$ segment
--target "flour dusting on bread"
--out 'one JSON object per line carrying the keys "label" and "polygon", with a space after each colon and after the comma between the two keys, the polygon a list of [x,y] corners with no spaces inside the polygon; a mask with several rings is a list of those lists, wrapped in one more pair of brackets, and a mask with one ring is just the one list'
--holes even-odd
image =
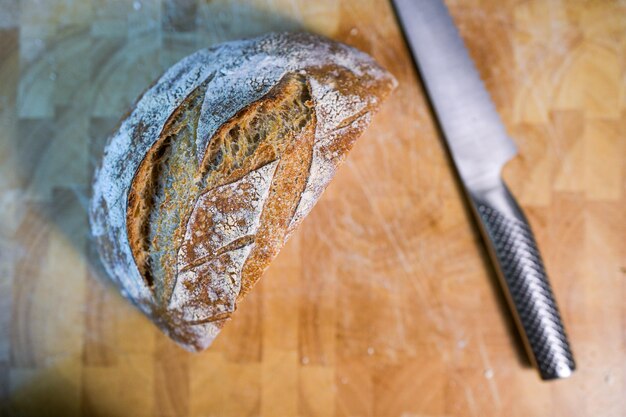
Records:
{"label": "flour dusting on bread", "polygon": [[170,68],[140,99],[107,144],[102,161],[95,175],[90,213],[91,230],[107,271],[123,293],[169,335],[188,350],[206,349],[235,310],[237,303],[251,288],[315,203],[382,101],[396,85],[395,79],[363,52],[315,35],[278,33],[241,41],[230,42],[194,53]]}

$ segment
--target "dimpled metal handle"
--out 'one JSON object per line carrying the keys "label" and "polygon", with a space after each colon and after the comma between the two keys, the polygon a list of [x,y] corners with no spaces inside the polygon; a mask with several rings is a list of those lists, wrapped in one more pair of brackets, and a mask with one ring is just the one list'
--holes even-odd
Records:
{"label": "dimpled metal handle", "polygon": [[575,368],[575,363],[558,309],[543,264],[541,257],[528,222],[504,184],[500,182],[498,186],[479,196],[473,195],[473,201],[477,216],[482,224],[482,230],[497,267],[500,279],[522,335],[531,360],[544,380],[569,377]]}

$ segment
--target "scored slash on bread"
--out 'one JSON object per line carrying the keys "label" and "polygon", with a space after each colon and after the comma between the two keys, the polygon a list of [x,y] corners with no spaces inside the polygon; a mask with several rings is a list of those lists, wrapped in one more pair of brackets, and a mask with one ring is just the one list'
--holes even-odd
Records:
{"label": "scored slash on bread", "polygon": [[172,67],[139,99],[133,111],[107,143],[102,161],[96,173],[90,211],[91,229],[106,270],[125,295],[174,340],[191,351],[207,348],[236,308],[237,302],[248,293],[299,223],[307,215],[379,105],[396,85],[396,80],[363,52],[318,36],[302,34],[271,34],[248,40],[227,43],[192,54]]}

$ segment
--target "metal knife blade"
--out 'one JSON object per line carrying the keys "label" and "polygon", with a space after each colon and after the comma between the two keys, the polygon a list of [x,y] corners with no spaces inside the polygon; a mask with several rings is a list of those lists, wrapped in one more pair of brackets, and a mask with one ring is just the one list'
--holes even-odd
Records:
{"label": "metal knife blade", "polygon": [[418,63],[421,75],[436,112],[447,141],[455,163],[464,182],[472,189],[483,188],[491,185],[499,179],[502,166],[516,154],[516,147],[507,135],[488,93],[444,4],[439,1],[419,0],[394,0],[395,5],[411,50]]}
{"label": "metal knife blade", "polygon": [[444,3],[440,0],[392,0],[402,27],[444,135],[451,155],[477,221],[532,363],[538,368],[542,379],[566,378],[575,370],[575,363],[554,297],[529,223],[501,178],[501,168],[517,152],[504,127]]}

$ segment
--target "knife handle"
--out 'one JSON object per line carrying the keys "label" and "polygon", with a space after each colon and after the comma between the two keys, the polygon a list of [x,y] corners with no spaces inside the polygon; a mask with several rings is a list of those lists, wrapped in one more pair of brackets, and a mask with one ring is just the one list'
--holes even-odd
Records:
{"label": "knife handle", "polygon": [[555,299],[546,274],[540,254],[527,219],[504,183],[500,181],[498,185],[483,193],[471,193],[475,213],[481,225],[482,232],[502,285],[531,361],[539,371],[542,379],[546,380],[568,377],[575,369],[575,363]]}

